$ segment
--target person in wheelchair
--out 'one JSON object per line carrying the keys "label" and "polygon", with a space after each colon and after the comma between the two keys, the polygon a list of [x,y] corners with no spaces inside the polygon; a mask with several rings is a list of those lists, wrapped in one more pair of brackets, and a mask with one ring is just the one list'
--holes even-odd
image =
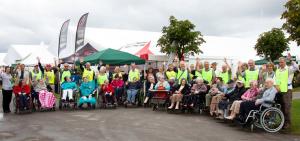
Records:
{"label": "person in wheelchair", "polygon": [[78,102],[79,109],[80,108],[82,108],[84,104],[87,104],[88,107],[91,107],[91,105],[95,105],[96,103],[96,99],[92,96],[93,94],[94,89],[95,91],[95,82],[93,81],[88,81],[87,77],[84,77],[83,80],[82,84],[80,86],[80,98]]}
{"label": "person in wheelchair", "polygon": [[[195,84],[194,83],[191,89],[191,93],[187,96],[187,103],[186,103],[189,107],[193,108],[196,103],[197,103],[197,99],[203,102],[204,102],[205,98],[205,95],[207,91],[207,87],[204,83],[204,80],[203,79],[198,77],[197,79],[196,77]],[[197,97],[198,95],[198,99]]]}
{"label": "person in wheelchair", "polygon": [[69,101],[70,102],[74,102],[73,95],[73,91],[77,89],[77,87],[76,83],[71,81],[70,77],[66,76],[64,79],[64,81],[61,85],[62,91],[63,96],[62,94],[62,102],[66,102],[67,98],[68,95]]}
{"label": "person in wheelchair", "polygon": [[118,74],[116,74],[115,73],[114,78],[111,83],[112,88],[113,86],[114,91],[114,95],[116,99],[116,102],[120,102],[122,99],[122,94],[124,87],[124,81],[122,79],[122,75]]}
{"label": "person in wheelchair", "polygon": [[175,86],[175,91],[170,98],[171,102],[171,105],[167,108],[169,109],[173,109],[175,105],[175,110],[178,110],[179,108],[180,102],[182,101],[183,97],[184,96],[185,96],[189,93],[189,89],[190,87],[185,78],[182,78],[181,81],[180,85]]}
{"label": "person in wheelchair", "polygon": [[[219,108],[217,115],[218,114],[221,119],[225,117],[223,115],[227,116],[227,112],[229,107],[228,106],[232,104],[235,100],[241,100],[241,97],[246,91],[247,90],[244,85],[244,81],[238,80],[236,83],[236,85],[233,91],[221,94],[223,95],[222,100],[218,103],[219,107],[221,107],[221,111]],[[234,85],[233,81],[230,85],[233,86],[234,86]]]}
{"label": "person in wheelchair", "polygon": [[[35,111],[36,106],[39,108],[40,104],[41,105],[39,98],[39,93],[44,90],[47,91],[47,86],[43,79],[39,79],[35,81],[33,81],[33,85],[34,91],[32,94],[33,107]],[[36,100],[38,105],[36,105],[35,106],[35,102],[34,101]]]}
{"label": "person in wheelchair", "polygon": [[[13,88],[13,92],[17,98],[19,100],[15,103],[19,102],[18,105],[19,103],[19,108],[21,111],[26,110],[30,108],[29,106],[30,92],[31,92],[30,87],[27,83],[26,85],[26,80],[24,79],[20,81],[16,81],[16,83],[14,87]],[[20,83],[17,83],[18,82]]]}
{"label": "person in wheelchair", "polygon": [[150,76],[146,82],[146,97],[144,101],[144,105],[146,105],[150,99],[151,99],[153,95],[150,91],[150,90],[154,90],[156,85],[155,83],[155,79],[154,76]]}
{"label": "person in wheelchair", "polygon": [[245,101],[251,101],[255,100],[255,99],[259,92],[258,84],[257,81],[253,80],[254,81],[250,81],[250,89],[249,89],[241,96],[241,100],[235,100],[232,104],[230,108],[230,116],[228,117],[225,118],[231,120],[235,119],[236,115],[239,114],[240,106],[241,103]]}
{"label": "person in wheelchair", "polygon": [[219,108],[218,113],[220,116],[221,118],[223,115],[223,118],[228,116],[228,104],[229,106],[228,98],[229,96],[234,94],[236,87],[237,89],[235,82],[236,81],[230,80],[229,81],[227,84],[227,89],[225,93],[224,93],[221,101],[219,102],[218,107]]}
{"label": "person in wheelchair", "polygon": [[126,86],[127,88],[127,99],[124,104],[127,105],[127,104],[131,104],[135,105],[135,102],[136,96],[138,92],[138,91],[141,87],[141,85],[139,81],[138,82],[138,78],[134,77],[133,76],[133,80],[128,82]]}
{"label": "person in wheelchair", "polygon": [[278,92],[276,88],[274,86],[274,80],[271,78],[267,78],[265,82],[265,87],[261,96],[260,94],[256,99],[257,100],[249,101],[245,101],[240,104],[240,120],[244,122],[251,110],[256,110],[260,109],[260,105],[261,106],[268,108],[266,107],[270,107],[273,105],[269,103],[272,102],[273,102],[275,98],[277,92]]}
{"label": "person in wheelchair", "polygon": [[116,99],[114,94],[114,90],[112,86],[109,82],[109,80],[105,80],[104,83],[101,88],[101,91],[103,95],[104,101],[104,103],[109,105],[113,105],[117,102],[115,101]]}

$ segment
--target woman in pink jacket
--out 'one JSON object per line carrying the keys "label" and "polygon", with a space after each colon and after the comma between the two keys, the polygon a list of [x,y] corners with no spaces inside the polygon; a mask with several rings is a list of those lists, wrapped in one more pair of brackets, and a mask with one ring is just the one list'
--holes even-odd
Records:
{"label": "woman in pink jacket", "polygon": [[251,81],[250,84],[250,89],[247,90],[241,97],[242,100],[237,100],[232,103],[234,104],[232,104],[230,109],[231,113],[229,117],[226,117],[226,119],[232,120],[237,116],[235,115],[239,114],[240,108],[240,104],[244,101],[251,101],[255,100],[255,99],[259,92],[259,90],[258,86],[257,81]]}

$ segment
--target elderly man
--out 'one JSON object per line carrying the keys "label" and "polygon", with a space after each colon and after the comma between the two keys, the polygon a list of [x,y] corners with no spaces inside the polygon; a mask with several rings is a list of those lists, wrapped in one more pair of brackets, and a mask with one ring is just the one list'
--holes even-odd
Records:
{"label": "elderly man", "polygon": [[269,107],[272,106],[268,103],[271,101],[274,101],[277,91],[278,92],[276,88],[274,86],[274,80],[271,78],[267,78],[265,82],[265,89],[263,91],[262,95],[259,95],[255,101],[245,101],[241,103],[240,108],[240,115],[241,115],[243,119],[242,119],[244,122],[248,115],[251,110],[257,110],[261,107],[259,106],[262,105],[265,107]]}
{"label": "elderly man", "polygon": [[136,68],[136,64],[135,63],[131,63],[131,67],[128,75],[128,80],[129,82],[133,82],[133,81],[135,77],[136,81],[139,81],[140,79],[140,71]]}
{"label": "elderly man", "polygon": [[275,75],[276,87],[279,92],[277,96],[277,99],[280,104],[285,117],[285,122],[284,129],[289,128],[291,123],[290,110],[292,102],[292,81],[294,73],[294,72],[298,70],[298,68],[295,62],[291,61],[291,65],[289,68],[286,64],[286,59],[282,57],[280,58],[279,59],[279,68],[276,70]]}
{"label": "elderly man", "polygon": [[212,79],[213,81],[215,77],[215,73],[214,70],[210,68],[210,65],[208,61],[205,61],[204,64],[204,69],[202,69],[202,76],[204,80],[208,82],[208,84],[212,84]]}
{"label": "elderly man", "polygon": [[64,68],[59,72],[61,73],[60,77],[61,75],[60,82],[61,83],[63,83],[64,82],[66,77],[70,78],[71,76],[71,71],[69,67],[69,64],[68,63],[64,63],[63,67],[64,65]]}
{"label": "elderly man", "polygon": [[185,62],[184,61],[180,61],[179,67],[180,67],[178,70],[176,77],[177,83],[180,84],[182,79],[184,79],[182,78],[186,79],[189,83],[190,77],[189,73],[185,66]]}
{"label": "elderly man", "polygon": [[95,72],[91,69],[91,65],[88,61],[85,65],[85,69],[81,63],[80,64],[80,68],[82,72],[83,70],[82,78],[86,77],[88,81],[90,81],[94,80],[95,76]]}
{"label": "elderly man", "polygon": [[231,80],[232,73],[230,65],[227,63],[227,59],[225,57],[224,62],[226,64],[222,65],[222,71],[217,75],[222,78],[222,79],[225,84],[229,82],[229,80]]}
{"label": "elderly man", "polygon": [[259,75],[259,70],[255,68],[255,64],[254,60],[250,59],[248,62],[249,69],[247,71],[246,69],[243,77],[245,78],[245,87],[248,88],[250,87],[250,82],[254,80],[257,81],[258,81]]}

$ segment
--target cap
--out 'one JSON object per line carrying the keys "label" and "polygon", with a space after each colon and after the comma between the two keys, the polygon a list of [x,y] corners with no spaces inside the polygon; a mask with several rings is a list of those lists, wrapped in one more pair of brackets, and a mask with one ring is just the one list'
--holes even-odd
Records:
{"label": "cap", "polygon": [[241,83],[243,84],[245,83],[241,80],[237,80],[237,83]]}

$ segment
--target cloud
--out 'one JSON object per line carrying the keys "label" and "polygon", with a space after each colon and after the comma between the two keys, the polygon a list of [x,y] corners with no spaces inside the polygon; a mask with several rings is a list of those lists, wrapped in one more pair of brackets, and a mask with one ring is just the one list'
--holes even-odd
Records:
{"label": "cloud", "polygon": [[283,5],[285,1],[263,0],[230,0],[226,1],[214,0],[191,0],[187,1],[179,0],[91,0],[28,0],[25,1],[13,0],[7,1],[0,1],[0,15],[1,19],[0,28],[0,52],[5,52],[10,44],[37,44],[43,41],[49,43],[57,42],[58,34],[61,25],[66,19],[71,19],[71,26],[75,26],[80,16],[86,12],[90,12],[89,16],[87,26],[91,27],[114,28],[155,31],[160,31],[163,25],[167,25],[169,16],[173,15],[179,19],[189,19],[196,25],[197,29],[205,35],[222,36],[229,37],[231,36],[244,38],[245,37],[256,37],[263,32],[269,30],[273,27],[280,27],[282,23],[280,16],[284,9]]}

